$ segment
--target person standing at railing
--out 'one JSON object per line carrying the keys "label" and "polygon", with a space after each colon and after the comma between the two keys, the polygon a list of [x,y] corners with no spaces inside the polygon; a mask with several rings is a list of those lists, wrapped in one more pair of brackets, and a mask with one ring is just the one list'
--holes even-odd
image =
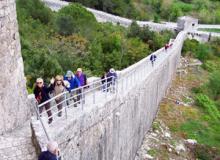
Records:
{"label": "person standing at railing", "polygon": [[[50,99],[49,93],[53,90],[53,88],[51,84],[48,88],[45,84],[44,86],[44,82],[42,78],[37,78],[34,90],[34,94],[36,99],[39,105],[40,104],[41,104],[45,102]],[[41,115],[43,111],[43,110],[45,106],[45,108],[47,112],[49,118],[50,116],[48,123],[50,124],[52,122],[53,118],[52,117],[51,118],[52,114],[50,107],[50,102],[49,102],[44,105],[38,108],[39,110],[39,114]],[[51,83],[53,83],[52,80]]]}
{"label": "person standing at railing", "polygon": [[151,54],[150,59],[150,60],[152,64],[152,68],[154,65],[155,60],[156,61],[157,56],[155,54]]}
{"label": "person standing at railing", "polygon": [[85,94],[83,93],[83,89],[84,91],[86,84],[87,86],[87,78],[86,74],[84,74],[81,68],[78,68],[76,72],[76,77],[80,83],[80,88],[77,93],[78,94],[77,99],[77,100],[80,104],[80,100],[82,100],[82,103],[85,103]]}
{"label": "person standing at railing", "polygon": [[47,145],[47,151],[42,152],[39,157],[38,160],[58,160],[60,155],[59,154],[60,151],[59,150],[57,142],[49,142]]}
{"label": "person standing at railing", "polygon": [[115,85],[117,77],[117,76],[116,72],[114,68],[111,68],[107,74],[107,91],[109,90],[110,86],[112,86],[112,90],[114,93],[115,89]]}
{"label": "person standing at railing", "polygon": [[76,93],[75,89],[79,87],[80,87],[80,83],[76,77],[73,73],[72,71],[68,70],[65,76],[64,75],[64,80],[68,81],[70,85],[68,89],[70,93],[68,96],[69,101],[68,99],[67,104],[68,105],[70,105],[70,100],[74,100],[74,107],[77,107],[76,101],[77,101],[76,97],[75,97],[77,93]]}
{"label": "person standing at railing", "polygon": [[59,113],[58,111],[58,116],[61,117],[62,115],[62,110],[65,97],[65,95],[64,94],[60,96],[57,95],[59,95],[68,90],[69,83],[68,80],[66,86],[63,79],[63,76],[59,75],[58,74],[55,78],[55,80],[53,84],[53,92],[54,96],[58,96],[58,97],[55,98],[55,103],[56,101],[57,106]]}

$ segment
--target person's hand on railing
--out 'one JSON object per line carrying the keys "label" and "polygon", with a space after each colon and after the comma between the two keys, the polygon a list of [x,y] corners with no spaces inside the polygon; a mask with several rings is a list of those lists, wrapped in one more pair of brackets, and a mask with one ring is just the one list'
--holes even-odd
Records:
{"label": "person's hand on railing", "polygon": [[55,80],[53,76],[50,81],[50,84],[54,84]]}
{"label": "person's hand on railing", "polygon": [[66,80],[63,81],[66,88],[70,88],[70,83]]}

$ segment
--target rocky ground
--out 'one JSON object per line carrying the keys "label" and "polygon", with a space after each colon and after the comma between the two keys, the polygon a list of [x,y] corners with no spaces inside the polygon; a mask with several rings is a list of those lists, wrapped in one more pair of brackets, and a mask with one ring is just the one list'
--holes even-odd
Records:
{"label": "rocky ground", "polygon": [[197,144],[196,140],[189,139],[185,140],[180,138],[173,135],[172,134],[167,126],[161,120],[157,119],[153,122],[152,129],[151,129],[145,137],[145,138],[141,147],[137,153],[135,160],[152,160],[150,159],[159,160],[167,160],[165,159],[172,160],[185,160],[194,159],[191,150],[192,147]]}
{"label": "rocky ground", "polygon": [[[168,126],[170,121],[172,121],[172,118],[176,119],[180,118],[180,122],[182,121],[181,117],[181,110],[186,108],[187,109],[193,108],[194,101],[191,95],[191,88],[198,85],[202,83],[202,79],[201,74],[205,75],[204,73],[200,73],[199,67],[202,63],[200,61],[193,59],[185,58],[181,58],[181,62],[179,67],[177,71],[177,76],[172,85],[167,95],[161,103],[159,112],[157,117],[153,123],[151,130],[147,133],[144,139],[143,143],[141,147],[138,151],[135,160],[151,160],[149,159],[158,160],[192,160],[196,159],[193,153],[193,149],[197,146],[197,141],[192,139],[187,139],[181,138],[185,136],[179,136],[171,132]],[[166,115],[165,109],[173,109],[172,115]],[[167,105],[175,107],[175,109],[167,107]]]}

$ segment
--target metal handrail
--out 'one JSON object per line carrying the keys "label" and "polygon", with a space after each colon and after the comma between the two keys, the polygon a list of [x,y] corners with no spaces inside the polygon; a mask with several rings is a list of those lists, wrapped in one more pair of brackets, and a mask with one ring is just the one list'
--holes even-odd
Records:
{"label": "metal handrail", "polygon": [[[57,98],[62,96],[70,92],[68,91],[64,91],[66,92],[62,92],[62,93],[57,95],[42,103],[37,106],[39,107],[44,106],[46,104],[56,99]],[[71,92],[77,91],[81,89],[82,88],[87,88],[88,86],[88,88],[92,85],[99,83],[103,81],[102,79],[98,79],[100,80],[95,80],[90,84],[89,84],[82,86],[79,87],[71,90]],[[112,77],[104,78],[107,79],[114,78],[114,76],[110,76]]]}

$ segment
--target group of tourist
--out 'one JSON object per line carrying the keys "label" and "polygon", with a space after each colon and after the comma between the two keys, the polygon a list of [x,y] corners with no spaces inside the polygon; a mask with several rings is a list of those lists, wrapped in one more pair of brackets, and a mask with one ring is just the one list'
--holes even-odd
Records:
{"label": "group of tourist", "polygon": [[[34,88],[34,94],[38,104],[41,104],[45,102],[50,99],[50,95],[51,93],[55,97],[55,101],[57,105],[58,111],[58,116],[61,117],[62,113],[63,103],[65,96],[64,94],[62,95],[65,91],[69,91],[70,92],[69,96],[70,97],[79,103],[80,103],[80,99],[82,98],[81,89],[82,88],[87,85],[87,78],[85,74],[83,73],[81,68],[78,68],[75,75],[73,72],[69,70],[64,76],[60,75],[58,75],[50,80],[50,85],[48,86],[44,84],[44,80],[41,78],[37,78],[35,87]],[[44,107],[47,112],[49,119],[48,123],[51,123],[53,119],[52,117],[52,113],[50,108],[50,104],[49,102],[39,107],[39,114],[41,115],[43,111]],[[80,88],[75,92],[71,92],[73,90],[77,88]],[[77,94],[77,98],[75,99],[73,94]]]}
{"label": "group of tourist", "polygon": [[[74,101],[74,107],[77,107],[77,104],[84,103],[85,103],[85,94],[83,94],[83,91],[88,87],[87,82],[87,78],[86,74],[84,74],[81,68],[78,68],[75,74],[72,71],[68,70],[66,74],[64,76],[60,75],[58,75],[50,80],[50,85],[48,85],[48,86],[44,84],[44,80],[41,78],[37,78],[36,83],[34,89],[34,94],[38,104],[39,105],[45,102],[45,103],[38,108],[39,113],[40,117],[44,109],[46,110],[48,117],[48,123],[50,124],[53,120],[52,113],[50,105],[50,102],[46,102],[50,99],[50,95],[53,95],[57,106],[58,112],[58,116],[61,117],[62,115],[62,111],[64,103],[65,103],[70,106],[70,101]],[[101,77],[102,88],[104,92],[109,91],[110,85],[115,85],[115,80],[117,77],[116,71],[112,68],[110,70]],[[69,94],[61,94],[67,91],[69,91]],[[67,99],[65,102],[65,98]]]}

